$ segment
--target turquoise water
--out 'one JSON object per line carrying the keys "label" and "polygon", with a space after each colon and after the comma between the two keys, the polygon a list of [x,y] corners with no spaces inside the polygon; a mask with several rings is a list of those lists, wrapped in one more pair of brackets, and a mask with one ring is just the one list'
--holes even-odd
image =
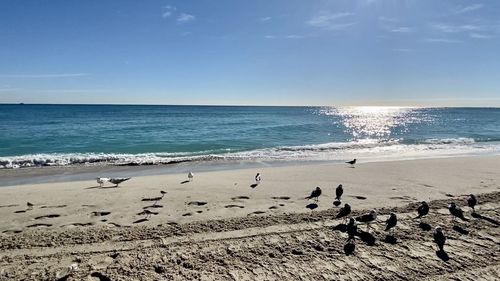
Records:
{"label": "turquoise water", "polygon": [[371,159],[424,157],[431,156],[491,153],[496,154],[500,153],[500,108],[409,108],[387,107],[244,107],[216,106],[139,106],[117,105],[0,105],[0,168],[10,168],[53,165],[88,164],[137,165],[174,163],[188,161],[241,160],[341,160],[353,157]]}

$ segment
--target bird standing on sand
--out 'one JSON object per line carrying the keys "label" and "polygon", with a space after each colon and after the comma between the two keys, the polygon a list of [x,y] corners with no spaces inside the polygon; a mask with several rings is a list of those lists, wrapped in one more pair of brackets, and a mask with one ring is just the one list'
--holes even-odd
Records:
{"label": "bird standing on sand", "polygon": [[348,241],[353,240],[355,240],[355,236],[357,233],[357,225],[354,219],[350,217],[349,222],[346,227],[346,231],[348,235]]}
{"label": "bird standing on sand", "polygon": [[100,187],[103,187],[104,184],[110,180],[109,178],[105,178],[99,177],[101,178],[96,178],[96,180]]}
{"label": "bird standing on sand", "polygon": [[162,190],[159,192],[163,195],[161,197],[163,198],[166,194],[167,192]]}
{"label": "bird standing on sand", "polygon": [[354,166],[356,163],[357,159],[353,159],[353,160],[345,162],[346,163],[352,165],[350,166]]}
{"label": "bird standing on sand", "polygon": [[342,194],[343,196],[343,188],[342,184],[339,184],[337,188],[336,189],[336,196],[335,200],[336,200],[340,201],[341,199]]}
{"label": "bird standing on sand", "polygon": [[453,221],[455,221],[455,217],[457,217],[464,221],[468,221],[467,220],[464,216],[463,211],[453,202],[451,203],[450,203],[448,208],[451,215],[452,215]]}
{"label": "bird standing on sand", "polygon": [[321,196],[322,191],[320,187],[316,187],[315,190],[312,191],[310,195],[310,196],[304,198],[307,199],[312,199],[314,198],[316,203],[318,201],[320,194]]}
{"label": "bird standing on sand", "polygon": [[259,184],[261,180],[261,174],[259,173],[257,173],[255,177],[256,184]]}
{"label": "bird standing on sand", "polygon": [[390,231],[388,230],[393,229],[393,234],[394,232],[394,228],[397,224],[397,217],[395,213],[390,213],[390,216],[386,222],[386,227],[385,231]]}
{"label": "bird standing on sand", "polygon": [[367,229],[370,228],[370,223],[376,220],[377,216],[377,214],[375,210],[371,210],[369,213],[356,217],[356,221],[362,222],[367,224]]}
{"label": "bird standing on sand", "polygon": [[28,204],[26,204],[29,210],[33,209],[34,204],[33,204],[29,202],[26,203]]}
{"label": "bird standing on sand", "polygon": [[475,196],[476,195],[470,194],[468,198],[467,197],[467,202],[469,207],[472,208],[473,212],[474,214],[475,212],[475,205],[477,204],[477,200]]}
{"label": "bird standing on sand", "polygon": [[190,171],[188,173],[188,180],[191,181],[192,181],[194,177],[194,173]]}
{"label": "bird standing on sand", "polygon": [[440,226],[437,226],[434,231],[433,235],[434,241],[437,245],[439,249],[439,251],[443,251],[444,243],[445,245],[446,238]]}
{"label": "bird standing on sand", "polygon": [[339,218],[347,217],[351,212],[351,207],[350,205],[346,203],[344,206],[344,207],[341,208],[336,216],[337,220]]}
{"label": "bird standing on sand", "polygon": [[424,216],[426,216],[429,212],[429,207],[426,201],[422,201],[420,206],[417,209],[418,216],[414,219],[420,219]]}
{"label": "bird standing on sand", "polygon": [[113,178],[109,179],[109,182],[113,183],[114,185],[115,183],[115,187],[118,187],[120,183],[121,183],[130,179],[131,179],[130,177],[128,178]]}

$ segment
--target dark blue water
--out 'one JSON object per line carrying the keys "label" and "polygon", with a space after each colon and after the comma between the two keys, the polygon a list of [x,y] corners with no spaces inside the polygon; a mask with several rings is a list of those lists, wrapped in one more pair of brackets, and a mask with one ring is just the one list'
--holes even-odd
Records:
{"label": "dark blue water", "polygon": [[382,158],[388,156],[443,155],[477,153],[498,153],[500,145],[500,108],[409,108],[387,107],[347,107],[341,108],[319,107],[237,107],[215,106],[152,106],[98,105],[0,105],[0,167],[7,167],[80,164],[154,164],[198,160],[249,159],[264,159],[287,160],[291,159],[334,160],[357,155],[375,158]]}

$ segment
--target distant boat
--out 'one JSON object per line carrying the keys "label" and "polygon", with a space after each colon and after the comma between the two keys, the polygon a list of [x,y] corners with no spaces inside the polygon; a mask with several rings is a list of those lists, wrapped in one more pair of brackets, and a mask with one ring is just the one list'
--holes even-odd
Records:
{"label": "distant boat", "polygon": [[25,104],[21,102],[20,104],[19,102],[19,105],[23,105]]}

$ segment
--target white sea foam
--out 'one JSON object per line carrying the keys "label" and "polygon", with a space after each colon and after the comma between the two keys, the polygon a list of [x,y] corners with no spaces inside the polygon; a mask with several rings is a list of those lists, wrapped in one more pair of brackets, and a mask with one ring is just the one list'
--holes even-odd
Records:
{"label": "white sea foam", "polygon": [[373,160],[394,159],[405,159],[474,154],[500,154],[500,142],[477,142],[469,138],[448,138],[444,139],[429,139],[417,144],[406,144],[396,140],[383,141],[374,139],[369,139],[346,142],[336,142],[312,145],[275,147],[248,151],[216,153],[212,151],[207,151],[184,153],[153,153],[131,154],[96,153],[39,154],[5,157],[0,157],[0,169],[7,169],[46,166],[91,165],[153,165],[170,164],[193,161],[255,160],[333,160],[341,160],[355,157]]}

